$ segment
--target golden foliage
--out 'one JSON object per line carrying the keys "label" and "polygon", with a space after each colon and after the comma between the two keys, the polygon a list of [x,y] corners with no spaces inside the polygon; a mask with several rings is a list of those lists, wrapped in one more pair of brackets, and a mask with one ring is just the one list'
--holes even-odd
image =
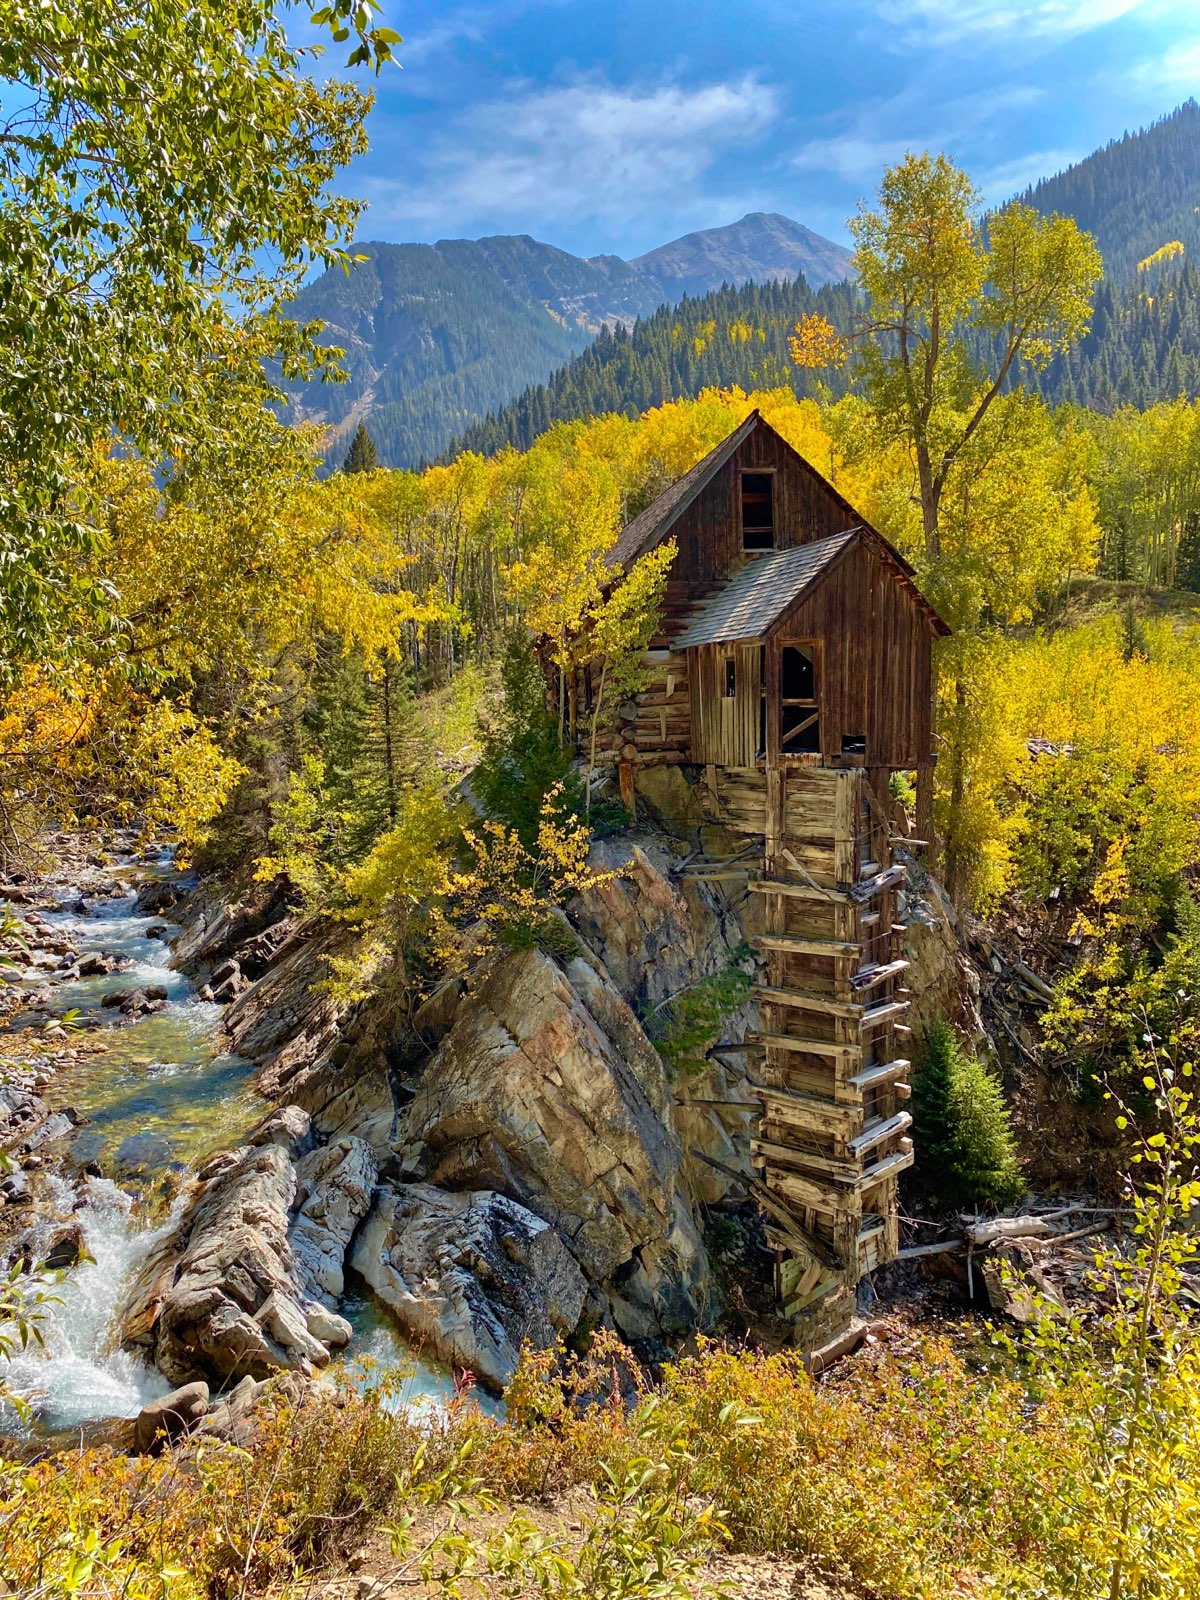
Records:
{"label": "golden foliage", "polygon": [[848,356],[848,348],[843,338],[828,319],[819,313],[812,313],[796,323],[789,340],[789,349],[793,362],[800,368],[841,368]]}
{"label": "golden foliage", "polygon": [[1136,270],[1140,273],[1147,272],[1158,266],[1181,257],[1185,254],[1185,246],[1181,241],[1175,240],[1166,243],[1138,262]]}

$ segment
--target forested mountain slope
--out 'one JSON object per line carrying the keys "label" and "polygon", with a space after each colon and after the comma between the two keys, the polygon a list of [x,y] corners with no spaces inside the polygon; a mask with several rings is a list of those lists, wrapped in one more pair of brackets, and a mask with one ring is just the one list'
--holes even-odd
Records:
{"label": "forested mountain slope", "polygon": [[1024,381],[1054,402],[1075,401],[1106,414],[1124,403],[1144,407],[1161,400],[1200,396],[1200,268],[1193,262],[1140,277],[1139,282],[1124,287],[1107,278],[1098,288],[1091,331],[1066,356],[1056,356],[1044,373],[1025,373]]}
{"label": "forested mountain slope", "polygon": [[346,273],[331,270],[305,289],[295,303],[295,320],[323,322],[325,339],[345,349],[346,384],[308,383],[294,389],[294,416],[341,425],[370,414],[372,432],[384,463],[410,464],[443,448],[451,433],[487,407],[500,404],[523,384],[541,379],[586,344],[607,317],[639,315],[659,304],[658,291],[616,257],[590,263],[526,237],[501,237],[476,241],[442,241],[435,245],[399,245],[375,242],[357,247],[364,259]]}
{"label": "forested mountain slope", "polygon": [[1069,215],[1096,237],[1104,258],[1107,278],[1127,282],[1135,276],[1139,263],[1173,240],[1183,244],[1190,258],[1200,252],[1200,104],[1194,98],[1146,129],[1127,134],[1064,171],[1029,188],[1021,198],[1043,213],[1057,212]]}
{"label": "forested mountain slope", "polygon": [[[630,330],[620,327],[605,333],[541,384],[532,385],[514,400],[467,428],[451,448],[490,452],[509,444],[525,450],[551,423],[614,411],[633,416],[668,399],[695,397],[706,387],[790,385],[800,395],[814,391],[818,380],[838,395],[853,385],[853,368],[815,374],[797,369],[789,359],[788,337],[798,319],[817,310],[841,330],[851,325],[857,297],[852,284],[830,285],[814,291],[800,278],[792,283],[727,288],[660,310]],[[1054,403],[1072,400],[1106,413],[1123,404],[1146,406],[1161,400],[1200,396],[1200,268],[1188,263],[1178,269],[1162,269],[1142,283],[1122,287],[1106,281],[1098,289],[1092,331],[1065,356],[1057,356],[1042,374],[1026,368],[1019,379]],[[981,358],[987,353],[981,339],[976,347]]]}
{"label": "forested mountain slope", "polygon": [[843,278],[850,269],[846,250],[782,216],[753,214],[730,226],[687,235],[630,263],[609,254],[586,260],[523,235],[402,245],[374,242],[357,247],[365,259],[346,272],[331,270],[306,288],[295,302],[295,321],[323,323],[327,341],[345,349],[346,384],[311,382],[294,386],[292,417],[331,423],[336,430],[328,455],[336,461],[354,424],[368,416],[382,464],[405,466],[436,455],[471,421],[544,380],[603,329],[629,323],[689,294],[754,280],[771,281],[806,273],[814,283]]}
{"label": "forested mountain slope", "polygon": [[[697,396],[706,387],[766,388],[789,384],[802,394],[815,388],[818,379],[793,367],[788,354],[788,335],[798,319],[815,311],[842,328],[848,325],[855,302],[855,289],[846,282],[813,290],[802,277],[790,282],[722,289],[661,309],[631,329],[604,330],[592,345],[553,374],[548,383],[530,386],[512,402],[469,427],[451,448],[451,454],[467,449],[490,453],[509,444],[525,450],[553,423],[612,411],[634,416],[669,399]],[[847,378],[823,374],[837,392],[845,391]]]}

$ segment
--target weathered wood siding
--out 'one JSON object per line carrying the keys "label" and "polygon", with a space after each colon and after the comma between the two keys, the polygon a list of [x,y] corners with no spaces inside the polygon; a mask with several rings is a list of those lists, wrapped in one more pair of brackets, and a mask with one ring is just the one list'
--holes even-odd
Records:
{"label": "weathered wood siding", "polygon": [[743,470],[770,471],[774,473],[775,548],[788,548],[858,526],[859,518],[814,471],[768,428],[758,428],[746,439],[728,463],[677,520],[671,531],[680,549],[674,576],[688,585],[707,584],[723,576],[744,559],[740,515],[740,475]]}
{"label": "weathered wood siding", "polygon": [[[881,560],[858,545],[806,596],[781,618],[768,647],[768,696],[778,681],[779,650],[790,641],[817,641],[820,646],[818,691],[822,758],[830,762],[843,760],[843,737],[866,737],[863,765],[886,769],[914,767],[928,759],[931,740],[931,666],[932,624],[912,594]],[[778,715],[768,718],[768,758],[779,758]]]}
{"label": "weathered wood siding", "polygon": [[[738,768],[751,767],[757,758],[761,720],[762,680],[762,647],[756,644],[714,645],[686,652],[690,659],[691,741],[693,762]],[[726,695],[726,663],[733,662],[735,693]]]}

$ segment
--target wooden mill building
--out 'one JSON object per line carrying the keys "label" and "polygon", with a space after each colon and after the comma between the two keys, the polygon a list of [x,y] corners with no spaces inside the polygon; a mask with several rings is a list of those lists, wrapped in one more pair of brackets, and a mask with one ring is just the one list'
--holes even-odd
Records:
{"label": "wooden mill building", "polygon": [[[784,1306],[794,1314],[811,1310],[897,1252],[897,1178],[911,1161],[904,959],[898,954],[896,897],[905,869],[893,864],[889,776],[899,769],[918,773],[919,819],[927,809],[931,774],[931,644],[949,631],[914,583],[911,566],[755,411],[718,446],[623,529],[608,561],[623,571],[670,536],[678,544],[664,603],[662,633],[648,653],[649,685],[622,709],[604,756],[617,766],[627,807],[633,802],[639,769],[667,763],[689,767],[724,859],[742,863],[762,914],[754,919],[766,974],[755,992],[762,1020],[748,1072],[763,1107],[752,1149]],[[574,688],[586,708],[592,686],[586,679]]]}

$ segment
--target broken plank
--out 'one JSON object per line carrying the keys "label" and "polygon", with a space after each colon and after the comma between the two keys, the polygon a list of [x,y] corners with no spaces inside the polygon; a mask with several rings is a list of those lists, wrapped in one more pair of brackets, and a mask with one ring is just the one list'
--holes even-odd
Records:
{"label": "broken plank", "polygon": [[853,1086],[864,1092],[902,1077],[912,1064],[907,1058],[898,1058],[885,1063],[878,1063],[864,1069],[850,1078],[850,1082]]}
{"label": "broken plank", "polygon": [[896,959],[885,963],[875,964],[862,968],[850,976],[850,987],[858,992],[868,990],[908,970],[910,963],[903,959]]}

